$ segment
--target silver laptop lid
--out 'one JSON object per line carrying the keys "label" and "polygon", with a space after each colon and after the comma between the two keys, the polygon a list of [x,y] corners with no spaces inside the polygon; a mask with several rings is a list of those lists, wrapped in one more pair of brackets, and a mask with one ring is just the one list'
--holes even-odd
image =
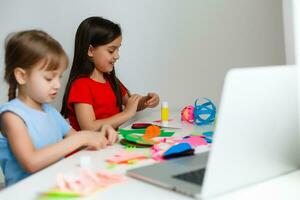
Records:
{"label": "silver laptop lid", "polygon": [[201,196],[204,197],[210,197],[274,177],[293,170],[299,166],[299,151],[298,118],[297,78],[298,74],[298,67],[290,66],[279,66],[277,67],[265,67],[242,69],[234,69],[229,72],[226,77],[221,100],[220,107],[218,114],[213,144],[206,170]]}

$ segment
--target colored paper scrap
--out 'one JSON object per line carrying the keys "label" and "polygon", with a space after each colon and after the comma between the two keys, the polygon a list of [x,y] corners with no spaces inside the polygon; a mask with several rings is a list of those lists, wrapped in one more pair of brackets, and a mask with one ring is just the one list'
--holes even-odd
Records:
{"label": "colored paper scrap", "polygon": [[[129,134],[145,134],[146,130],[147,129],[139,129],[127,130],[119,128],[118,130],[123,137],[124,137]],[[162,129],[160,131],[159,137],[169,137],[173,135],[174,133],[175,132],[166,131]]]}
{"label": "colored paper scrap", "polygon": [[208,131],[206,132],[205,132],[202,134],[203,136],[212,138],[214,132],[212,131]]}
{"label": "colored paper scrap", "polygon": [[192,155],[194,153],[194,149],[192,147],[189,143],[181,143],[177,144],[168,149],[163,155],[163,158],[167,158],[165,159],[171,158],[183,156]]}
{"label": "colored paper scrap", "polygon": [[123,139],[120,140],[120,144],[124,145],[126,148],[150,148],[148,147],[152,145],[148,145],[140,144],[133,142],[129,141],[123,138]]}
{"label": "colored paper scrap", "polygon": [[194,121],[196,125],[204,125],[209,124],[214,122],[216,115],[216,107],[212,101],[213,100],[211,100],[207,98],[197,98],[194,104]]}
{"label": "colored paper scrap", "polygon": [[144,139],[141,135],[133,134],[129,134],[125,136],[125,138],[126,140],[134,143],[141,144],[146,146],[147,145],[148,147],[153,145],[157,143],[157,142],[151,139],[146,139],[148,138]]}
{"label": "colored paper scrap", "polygon": [[204,139],[205,139],[207,143],[212,143],[212,139],[210,138],[204,137]]}
{"label": "colored paper scrap", "polygon": [[[161,120],[155,120],[152,122],[160,123],[163,121]],[[168,119],[169,122],[175,120],[173,119]]]}
{"label": "colored paper scrap", "polygon": [[160,134],[160,128],[158,126],[152,125],[148,127],[147,126],[145,133],[142,137],[144,140],[149,140],[155,137],[158,137]]}
{"label": "colored paper scrap", "polygon": [[121,151],[112,156],[105,160],[108,161],[110,163],[120,164],[123,163],[127,163],[131,161],[132,160],[136,160],[147,159],[148,157],[144,154],[138,152],[128,151],[121,150]]}
{"label": "colored paper scrap", "polygon": [[137,134],[128,134],[123,137],[128,141],[139,144],[152,146],[153,145],[157,143],[157,142],[152,139],[160,135],[160,128],[157,126],[152,125],[148,127],[147,127],[144,134],[142,136]]}
{"label": "colored paper scrap", "polygon": [[41,194],[42,197],[45,197],[43,198],[39,198],[39,200],[46,199],[56,199],[60,198],[62,199],[69,198],[67,199],[72,198],[77,198],[83,196],[80,194],[75,192],[65,191],[61,191],[57,189],[52,189],[48,191]]}
{"label": "colored paper scrap", "polygon": [[65,174],[58,174],[56,178],[56,187],[49,190],[41,194],[41,198],[75,198],[89,195],[95,192],[105,188],[112,185],[123,182],[126,180],[124,175],[118,174],[111,174],[106,172],[98,171],[94,171],[86,169],[83,169],[78,172],[69,173]]}
{"label": "colored paper scrap", "polygon": [[163,153],[167,150],[172,146],[176,144],[183,139],[181,138],[183,137],[175,136],[171,136],[173,137],[161,138],[159,139],[157,144],[153,145],[150,150],[151,150],[152,157],[154,160],[161,161],[163,160]]}
{"label": "colored paper scrap", "polygon": [[201,136],[189,136],[180,141],[180,143],[189,143],[192,147],[196,147],[202,145],[206,145],[208,144],[206,140]]}

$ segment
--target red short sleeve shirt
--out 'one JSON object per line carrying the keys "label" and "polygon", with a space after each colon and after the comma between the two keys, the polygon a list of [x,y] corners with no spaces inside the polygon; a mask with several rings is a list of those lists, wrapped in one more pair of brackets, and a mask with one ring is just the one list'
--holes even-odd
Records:
{"label": "red short sleeve shirt", "polygon": [[[68,99],[67,104],[68,112],[68,116],[71,126],[76,130],[80,130],[80,128],[76,116],[74,107],[74,103],[84,103],[92,105],[95,115],[96,119],[102,119],[110,117],[120,112],[119,108],[117,105],[116,97],[111,86],[109,82],[101,83],[87,77],[83,77],[76,80],[72,85],[70,90]],[[122,96],[126,95],[126,89],[121,83],[121,88]]]}

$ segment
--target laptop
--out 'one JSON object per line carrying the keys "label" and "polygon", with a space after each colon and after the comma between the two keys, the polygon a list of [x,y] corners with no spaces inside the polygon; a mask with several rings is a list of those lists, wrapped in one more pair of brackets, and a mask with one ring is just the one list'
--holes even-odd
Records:
{"label": "laptop", "polygon": [[234,69],[230,70],[226,75],[219,109],[217,115],[216,125],[211,152],[202,153],[191,156],[173,159],[165,162],[137,168],[127,171],[129,176],[200,199],[205,199],[213,197],[285,174],[296,170],[299,166],[299,147],[298,120],[298,96],[297,83],[298,69],[294,66],[279,66],[275,67],[265,67]]}

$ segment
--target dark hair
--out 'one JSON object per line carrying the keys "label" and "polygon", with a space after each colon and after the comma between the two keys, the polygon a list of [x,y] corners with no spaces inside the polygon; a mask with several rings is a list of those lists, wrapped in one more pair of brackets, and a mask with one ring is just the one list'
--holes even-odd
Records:
{"label": "dark hair", "polygon": [[16,92],[18,88],[18,84],[14,74],[14,70],[18,67],[27,70],[31,70],[34,65],[44,59],[43,68],[46,68],[46,70],[55,70],[59,67],[61,63],[61,59],[65,59],[66,63],[68,62],[67,56],[60,44],[54,39],[49,35],[43,31],[39,30],[28,30],[15,33],[9,35],[6,40],[5,51],[5,71],[4,80],[9,84],[8,97],[9,100],[16,98]]}
{"label": "dark hair", "polygon": [[[121,36],[121,29],[119,25],[101,17],[89,17],[82,22],[79,26],[76,33],[75,40],[75,46],[74,55],[73,59],[72,66],[69,77],[66,87],[64,97],[63,97],[61,113],[65,118],[68,114],[67,104],[69,93],[73,82],[80,77],[89,77],[93,71],[95,66],[91,60],[88,55],[88,50],[90,45],[96,47],[107,44],[111,42],[117,38]],[[104,77],[108,80],[113,90],[117,100],[117,105],[122,112],[122,96],[120,86],[120,82],[115,74],[115,68],[110,73],[104,73]]]}

